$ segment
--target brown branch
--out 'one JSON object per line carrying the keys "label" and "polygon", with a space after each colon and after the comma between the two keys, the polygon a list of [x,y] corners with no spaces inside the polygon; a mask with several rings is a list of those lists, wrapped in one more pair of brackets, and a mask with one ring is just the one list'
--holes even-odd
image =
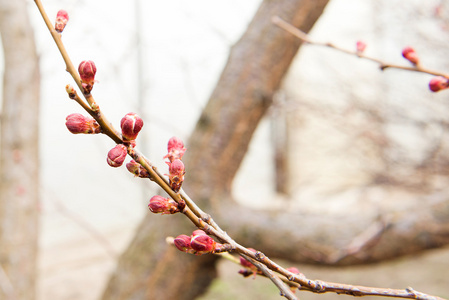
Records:
{"label": "brown branch", "polygon": [[[144,167],[150,175],[150,179],[160,186],[172,198],[179,203],[182,200],[186,201],[187,206],[183,213],[195,226],[206,231],[207,233],[216,237],[221,241],[229,244],[231,250],[234,250],[253,264],[280,289],[281,295],[289,299],[297,299],[289,289],[273,271],[284,276],[288,280],[300,284],[302,289],[311,291],[315,293],[333,292],[346,294],[356,296],[365,296],[369,295],[405,298],[426,300],[433,299],[443,300],[440,298],[431,296],[415,291],[410,288],[403,290],[396,290],[380,288],[374,288],[327,282],[307,279],[303,274],[297,275],[290,272],[270,259],[261,252],[254,253],[246,248],[238,244],[217,225],[208,214],[204,213],[186,194],[174,192],[169,185],[167,181],[145,157],[132,147],[128,146],[128,153],[133,159]],[[104,133],[117,143],[124,143],[119,133],[106,119],[95,102],[91,94],[82,93],[91,107],[86,106],[84,102],[76,95],[72,98],[76,100],[85,110],[95,118],[100,125]],[[34,0],[61,53],[66,64],[67,70],[72,76],[82,92],[83,88],[78,74],[73,66],[62,42],[60,34],[55,31],[44,10],[40,0]],[[306,36],[302,36],[306,42],[311,42]],[[275,17],[274,21],[279,22]]]}
{"label": "brown branch", "polygon": [[369,60],[379,65],[380,70],[391,69],[397,69],[416,72],[426,73],[431,75],[440,76],[444,77],[449,79],[449,73],[447,73],[435,70],[431,70],[423,67],[419,65],[413,66],[408,66],[398,65],[390,63],[385,62],[379,59],[365,55],[355,50],[349,50],[335,45],[331,43],[327,43],[314,41],[310,38],[310,36],[299,29],[295,27],[278,16],[273,16],[272,19],[273,24],[274,24],[295,36],[301,40],[311,45],[326,47],[331,48],[337,51],[356,56],[363,59]]}

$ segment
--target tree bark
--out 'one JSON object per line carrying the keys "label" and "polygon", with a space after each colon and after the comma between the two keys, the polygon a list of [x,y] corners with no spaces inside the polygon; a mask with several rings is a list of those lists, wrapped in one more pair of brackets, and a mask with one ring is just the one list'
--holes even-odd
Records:
{"label": "tree bark", "polygon": [[22,0],[12,1],[0,0],[0,29],[3,45],[5,66],[3,86],[3,104],[1,117],[0,190],[0,299],[35,299],[36,267],[38,227],[38,120],[40,85],[37,53],[35,47],[33,33],[28,18],[26,2]]}
{"label": "tree bark", "polygon": [[[272,16],[277,15],[308,32],[323,11],[328,1],[320,0],[267,0],[262,3],[253,20],[245,33],[232,49],[226,66],[215,89],[208,102],[187,145],[188,149],[184,160],[186,164],[187,178],[184,184],[186,190],[195,201],[214,216],[214,207],[219,208],[218,201],[228,199],[232,181],[245,154],[254,131],[272,102],[272,98],[296,53],[301,45],[300,41],[271,23]],[[216,274],[215,266],[216,258],[210,254],[199,257],[182,253],[165,245],[165,237],[191,233],[195,229],[181,216],[164,217],[148,215],[141,224],[134,239],[119,260],[118,265],[108,284],[102,299],[193,299],[205,291]]]}

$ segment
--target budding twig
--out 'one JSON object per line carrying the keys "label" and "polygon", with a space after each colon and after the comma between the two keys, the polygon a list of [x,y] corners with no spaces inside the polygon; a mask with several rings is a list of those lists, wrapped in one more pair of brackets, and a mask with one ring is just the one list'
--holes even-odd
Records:
{"label": "budding twig", "polygon": [[314,41],[310,38],[310,36],[299,29],[295,27],[278,16],[272,16],[272,23],[290,33],[306,43],[313,45],[332,48],[332,49],[348,54],[357,56],[364,59],[372,61],[378,64],[380,69],[384,70],[388,68],[393,69],[399,69],[409,71],[425,73],[432,75],[445,77],[445,78],[449,79],[449,73],[433,70],[421,67],[418,63],[413,66],[405,66],[388,63],[376,58],[368,56],[364,54],[359,51],[353,50],[349,50],[335,45],[330,43],[326,43]]}
{"label": "budding twig", "polygon": [[[172,213],[181,212],[197,227],[201,229],[190,237],[182,235],[175,240],[176,246],[197,255],[224,251],[235,251],[251,263],[277,286],[283,296],[289,299],[297,299],[287,285],[295,286],[300,285],[301,289],[317,293],[332,292],[358,296],[373,295],[425,300],[444,300],[441,298],[427,295],[408,288],[404,290],[397,290],[348,285],[307,279],[303,274],[296,274],[278,265],[259,251],[254,252],[238,244],[224,231],[218,226],[208,214],[204,212],[180,189],[184,174],[184,165],[179,160],[185,148],[179,149],[178,158],[170,157],[171,174],[169,180],[159,173],[149,160],[135,149],[135,139],[144,122],[134,113],[127,114],[121,123],[122,135],[117,131],[102,113],[91,94],[96,68],[92,61],[84,61],[80,67],[82,75],[88,78],[81,78],[74,67],[62,42],[60,33],[64,27],[58,25],[58,33],[54,28],[44,10],[40,0],[34,0],[65,62],[67,71],[71,74],[87,102],[83,101],[72,87],[66,87],[69,97],[77,101],[95,120],[98,124],[93,123],[88,127],[78,131],[77,122],[84,122],[82,116],[74,116],[72,131],[76,133],[97,133],[97,126],[118,145],[108,153],[108,163],[114,167],[122,166],[126,153],[146,170],[145,176],[157,184],[177,203],[178,207],[170,207]],[[417,65],[413,68],[386,64],[376,59],[364,56],[359,52],[350,51],[328,44],[312,42],[307,35],[278,17],[274,17],[272,22],[308,43],[329,47],[377,62],[383,68],[396,68],[422,72],[449,78],[448,74],[426,70]],[[223,245],[216,243],[209,235],[215,236]],[[296,284],[285,284],[282,280],[287,280]],[[68,15],[66,19],[63,25],[68,21]]]}

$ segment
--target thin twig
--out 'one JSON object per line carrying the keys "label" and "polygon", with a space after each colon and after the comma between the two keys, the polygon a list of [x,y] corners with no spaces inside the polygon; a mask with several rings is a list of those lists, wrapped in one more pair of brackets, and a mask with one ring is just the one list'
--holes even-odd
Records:
{"label": "thin twig", "polygon": [[356,56],[363,59],[369,60],[378,64],[381,70],[390,69],[398,69],[416,72],[426,73],[432,75],[438,76],[442,76],[449,79],[449,74],[447,73],[429,69],[421,67],[420,65],[412,66],[405,66],[388,63],[376,58],[368,56],[354,50],[349,50],[335,45],[330,43],[326,43],[314,41],[310,38],[310,36],[299,29],[295,27],[278,16],[272,16],[272,23],[283,29],[303,41],[311,45],[313,45],[331,48],[340,52]]}

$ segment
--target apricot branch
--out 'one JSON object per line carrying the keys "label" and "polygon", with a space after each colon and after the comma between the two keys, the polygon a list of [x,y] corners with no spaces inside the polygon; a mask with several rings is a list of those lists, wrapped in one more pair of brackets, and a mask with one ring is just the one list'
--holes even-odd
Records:
{"label": "apricot branch", "polygon": [[[127,169],[136,176],[152,180],[166,192],[170,198],[159,196],[152,197],[149,204],[150,211],[167,215],[171,215],[179,212],[185,215],[199,230],[195,230],[190,236],[180,235],[173,242],[178,249],[184,252],[197,255],[210,254],[225,252],[236,252],[255,268],[247,266],[255,274],[262,274],[270,279],[278,288],[283,296],[289,299],[297,299],[290,287],[296,287],[317,293],[332,292],[358,296],[374,295],[415,299],[422,299],[443,300],[440,298],[431,296],[415,291],[410,288],[405,290],[396,290],[347,285],[308,279],[296,269],[292,268],[285,269],[274,262],[259,251],[242,246],[235,241],[213,221],[210,215],[202,211],[181,189],[186,171],[181,158],[186,150],[182,141],[174,137],[169,141],[167,149],[168,153],[164,158],[168,159],[169,174],[167,179],[152,165],[150,161],[136,149],[136,139],[143,126],[143,121],[136,113],[128,113],[120,121],[120,134],[105,117],[91,94],[95,82],[96,66],[92,61],[87,60],[80,63],[77,73],[61,40],[61,34],[68,22],[68,14],[64,11],[58,12],[54,28],[51,24],[40,0],[34,0],[63,58],[67,70],[75,81],[82,93],[86,101],[80,98],[72,86],[67,85],[66,90],[70,99],[76,100],[92,118],[86,117],[79,114],[72,114],[67,117],[66,127],[73,133],[95,134],[103,133],[113,140],[117,144],[108,152],[107,163],[114,168],[122,166],[128,154],[133,160],[126,165]],[[417,57],[409,50],[405,57],[416,64],[415,69],[419,68]],[[363,45],[358,44],[359,57],[363,51]],[[309,38],[301,33],[297,33],[305,40],[310,42]],[[391,67],[383,64],[384,68]],[[212,238],[217,238],[218,242]]]}
{"label": "apricot branch", "polygon": [[331,48],[337,51],[356,56],[363,59],[369,60],[376,63],[382,71],[386,69],[397,69],[416,72],[425,73],[436,76],[429,81],[429,89],[434,92],[449,88],[449,74],[442,72],[425,68],[420,65],[418,56],[413,48],[409,47],[405,47],[402,51],[402,56],[410,62],[413,66],[405,66],[388,63],[376,58],[363,54],[366,47],[366,43],[359,41],[356,42],[355,50],[349,50],[335,45],[331,43],[318,42],[311,39],[309,35],[303,32],[278,16],[272,16],[272,23],[293,35],[303,41],[311,45],[313,45]]}

